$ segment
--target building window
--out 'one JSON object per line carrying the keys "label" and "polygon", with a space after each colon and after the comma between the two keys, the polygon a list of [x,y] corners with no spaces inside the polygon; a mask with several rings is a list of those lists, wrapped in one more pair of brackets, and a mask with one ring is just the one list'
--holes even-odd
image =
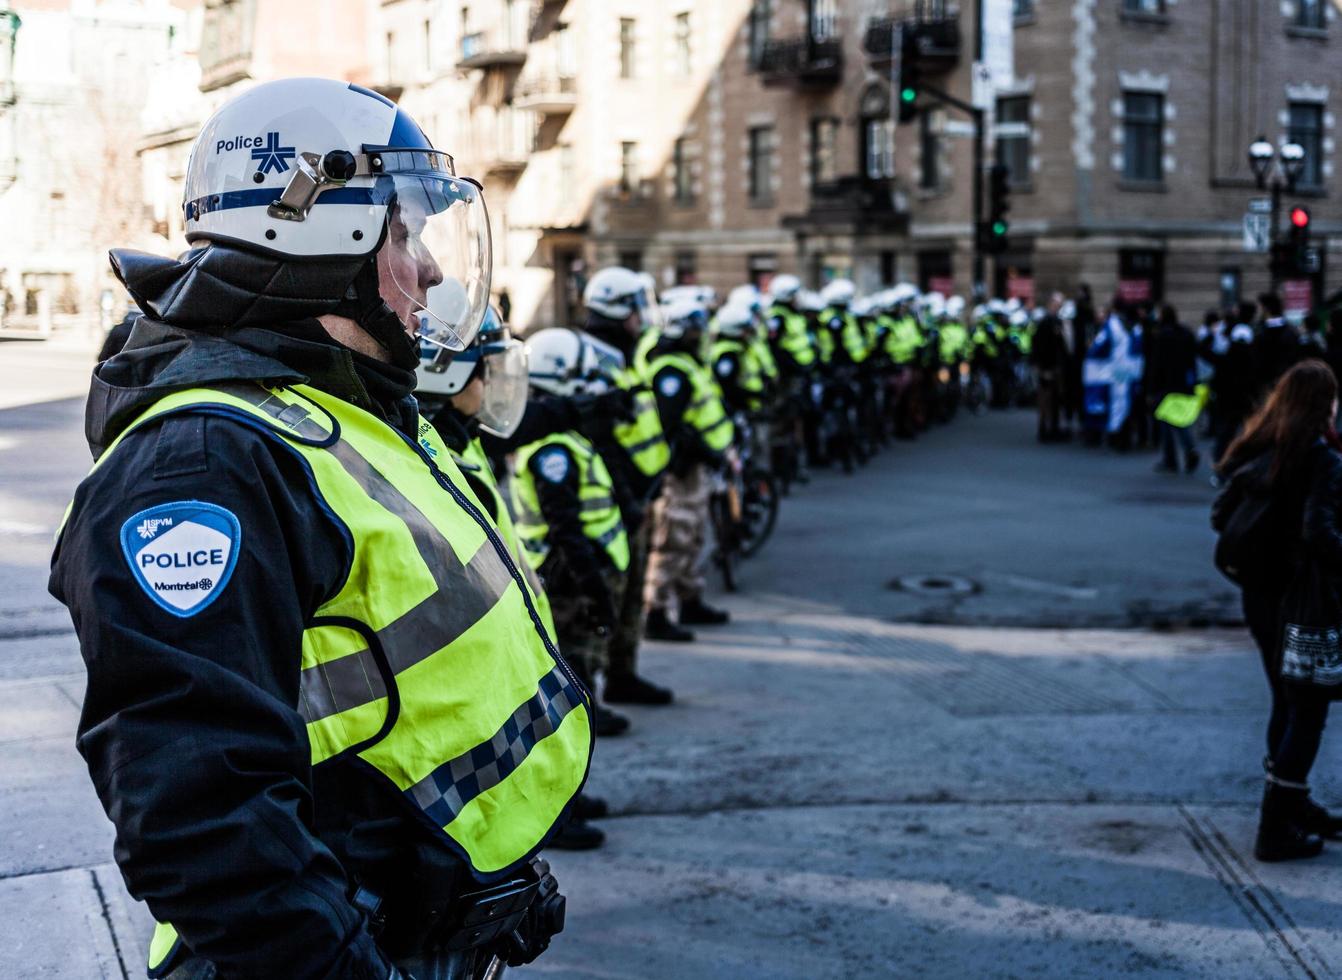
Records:
{"label": "building window", "polygon": [[694,204],[694,197],[692,176],[687,148],[689,142],[684,138],[678,138],[673,145],[672,163],[673,171],[673,193],[675,202],[684,205]]}
{"label": "building window", "polygon": [[868,117],[863,120],[863,147],[864,173],[867,178],[877,180],[892,178],[895,174],[894,165],[894,122],[887,116],[880,117]]}
{"label": "building window", "polygon": [[631,79],[635,77],[635,47],[636,39],[635,35],[636,21],[631,18],[621,18],[619,22],[619,43],[620,75],[621,79]]}
{"label": "building window", "polygon": [[1119,277],[1118,294],[1130,302],[1158,302],[1163,299],[1164,273],[1164,252],[1155,250],[1143,249],[1120,249],[1119,254]]}
{"label": "building window", "polygon": [[749,168],[748,191],[751,204],[768,204],[772,197],[771,179],[772,175],[773,126],[751,127],[748,136],[748,158]]}
{"label": "building window", "polygon": [[394,32],[386,32],[385,37],[386,77],[389,81],[394,77],[394,73],[396,69],[396,38]]}
{"label": "building window", "polygon": [[1325,0],[1296,0],[1295,26],[1308,29],[1321,30],[1326,29]]}
{"label": "building window", "polygon": [[1323,127],[1323,105],[1316,103],[1290,103],[1289,110],[1288,139],[1300,145],[1304,150],[1303,166],[1299,180],[1300,185],[1307,187],[1322,187]]}
{"label": "building window", "polygon": [[426,18],[423,23],[423,50],[422,54],[424,71],[428,71],[432,69],[434,65],[432,34],[432,22]]}
{"label": "building window", "polygon": [[575,156],[572,144],[564,143],[559,146],[559,156],[560,186],[572,193],[575,186],[576,179]]}
{"label": "building window", "polygon": [[676,63],[677,72],[682,76],[689,76],[692,72],[692,47],[690,13],[684,12],[676,15],[675,22],[675,41]]}
{"label": "building window", "polygon": [[940,184],[939,165],[940,139],[935,127],[932,112],[922,112],[919,119],[921,156],[920,165],[919,185],[922,189],[931,190],[937,189]]}
{"label": "building window", "polygon": [[772,10],[771,0],[753,0],[749,16],[748,30],[749,44],[749,59],[752,67],[758,66],[765,45],[769,38],[770,23]]}
{"label": "building window", "polygon": [[1162,161],[1163,141],[1164,95],[1157,93],[1125,92],[1123,98],[1124,115],[1123,120],[1124,145],[1123,158],[1123,177],[1130,181],[1159,182],[1164,178]]}
{"label": "building window", "polygon": [[674,263],[675,267],[675,285],[688,285],[696,283],[697,273],[696,253],[692,250],[680,250],[675,253]]}
{"label": "building window", "polygon": [[811,120],[811,185],[832,183],[837,177],[837,141],[839,120],[832,117],[821,117]]}
{"label": "building window", "polygon": [[1013,17],[1018,18],[1030,18],[1034,16],[1036,11],[1036,7],[1035,0],[1013,0]]}
{"label": "building window", "polygon": [[1166,13],[1166,0],[1123,0],[1122,10],[1127,13],[1162,15]]}
{"label": "building window", "polygon": [[620,191],[625,194],[631,194],[638,188],[638,147],[636,142],[630,141],[623,141],[621,145]]}
{"label": "building window", "polygon": [[837,37],[837,23],[838,19],[837,0],[810,0],[810,19],[809,28],[812,39],[819,41],[828,40]]}
{"label": "building window", "polygon": [[643,251],[640,249],[621,249],[618,254],[618,264],[621,266],[634,272],[641,272],[643,267]]}
{"label": "building window", "polygon": [[996,119],[997,155],[999,162],[1007,167],[1009,183],[1015,186],[1029,185],[1031,178],[1031,143],[1030,110],[1031,101],[1029,95],[998,98]]}

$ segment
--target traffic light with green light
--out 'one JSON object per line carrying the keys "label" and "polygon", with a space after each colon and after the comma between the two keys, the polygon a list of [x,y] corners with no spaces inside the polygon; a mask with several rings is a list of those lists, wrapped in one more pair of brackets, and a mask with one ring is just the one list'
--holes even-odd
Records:
{"label": "traffic light with green light", "polygon": [[919,51],[916,34],[908,25],[901,29],[901,44],[897,99],[897,118],[900,123],[912,122],[917,116],[917,104],[920,87],[920,74],[918,64],[918,55]]}
{"label": "traffic light with green light", "polygon": [[1009,171],[1005,165],[995,164],[989,170],[989,195],[985,250],[993,254],[999,254],[1007,249],[1009,226],[1006,216],[1010,208]]}

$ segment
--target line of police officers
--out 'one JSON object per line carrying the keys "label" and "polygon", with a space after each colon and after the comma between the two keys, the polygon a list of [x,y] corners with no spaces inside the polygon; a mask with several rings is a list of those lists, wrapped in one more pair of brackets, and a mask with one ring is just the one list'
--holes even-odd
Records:
{"label": "line of police officers", "polygon": [[[692,639],[686,626],[726,622],[703,598],[702,552],[707,471],[733,459],[734,411],[778,416],[770,449],[801,441],[816,465],[836,406],[917,428],[919,373],[967,343],[953,307],[899,288],[860,307],[850,283],[830,283],[822,307],[792,279],[777,277],[770,301],[745,291],[719,310],[711,333],[708,296],[690,293],[656,305],[645,277],[609,268],[588,283],[586,329],[541,331],[523,347],[487,316],[491,255],[483,194],[398,106],[376,92],[338,80],[289,79],[257,86],[215,112],[190,153],[183,208],[190,251],[175,260],[115,249],[112,267],[140,309],[124,345],[94,370],[85,424],[94,467],[76,491],[56,540],[49,590],[69,608],[89,675],[77,743],[116,835],[115,856],[127,887],[156,917],[149,977],[326,980],[482,976],[536,958],[563,924],[563,899],[539,852],[548,845],[594,846],[602,803],[582,797],[595,736],[628,725],[592,696],[601,674],[607,702],[668,704],[672,693],[638,675],[638,638]],[[493,462],[510,454],[514,472],[506,491]]]}

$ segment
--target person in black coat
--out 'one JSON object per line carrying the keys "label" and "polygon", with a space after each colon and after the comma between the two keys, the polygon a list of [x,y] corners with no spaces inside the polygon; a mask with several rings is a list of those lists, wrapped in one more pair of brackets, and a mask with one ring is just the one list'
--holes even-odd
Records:
{"label": "person in black coat", "polygon": [[1227,319],[1221,331],[1211,331],[1201,341],[1199,353],[1214,368],[1211,380],[1212,410],[1213,458],[1218,465],[1256,403],[1258,378],[1255,363],[1255,333],[1250,323],[1254,311],[1251,304],[1241,304],[1235,314]]}
{"label": "person in black coat", "polygon": [[[1196,381],[1197,342],[1191,331],[1179,322],[1176,309],[1167,304],[1162,307],[1147,369],[1146,378],[1152,404],[1157,407],[1166,396],[1172,394],[1191,395]],[[1177,443],[1183,454],[1185,472],[1194,472],[1200,459],[1194,444],[1191,428],[1183,428],[1157,421],[1163,457],[1158,469],[1169,472],[1178,472]]]}
{"label": "person in black coat", "polygon": [[1328,575],[1342,578],[1342,446],[1334,430],[1338,385],[1331,369],[1323,362],[1312,358],[1289,369],[1228,450],[1219,470],[1227,485],[1213,506],[1213,527],[1224,534],[1237,510],[1254,497],[1269,498],[1267,517],[1273,531],[1260,539],[1268,544],[1239,570],[1244,616],[1259,650],[1272,694],[1272,710],[1267,729],[1266,786],[1255,853],[1264,862],[1317,855],[1322,849],[1322,836],[1342,840],[1342,821],[1309,799],[1308,775],[1318,751],[1327,714],[1328,696],[1314,687],[1282,682],[1283,602],[1296,571],[1306,559],[1320,562]]}

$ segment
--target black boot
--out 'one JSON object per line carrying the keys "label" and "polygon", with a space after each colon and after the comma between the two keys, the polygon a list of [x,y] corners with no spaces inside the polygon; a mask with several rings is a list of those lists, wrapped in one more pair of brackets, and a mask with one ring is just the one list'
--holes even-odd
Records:
{"label": "black boot", "polygon": [[1323,842],[1319,836],[1305,826],[1305,807],[1308,802],[1308,789],[1288,787],[1269,781],[1265,790],[1255,848],[1255,857],[1261,862],[1275,862],[1316,857],[1323,851]]}
{"label": "black boot", "polygon": [[584,820],[578,819],[570,819],[549,842],[548,847],[563,850],[590,850],[599,847],[604,841],[604,832]]}
{"label": "black boot", "polygon": [[651,640],[659,640],[673,642],[693,642],[695,638],[694,633],[677,625],[672,622],[663,608],[653,608],[648,611],[645,627],[645,637]]}
{"label": "black boot", "polygon": [[672,703],[673,697],[671,690],[655,685],[632,672],[627,673],[608,673],[603,694],[606,701],[613,703],[651,705],[666,705]]}
{"label": "black boot", "polygon": [[575,799],[570,811],[571,819],[581,821],[596,819],[606,816],[609,810],[606,800],[584,794],[579,794]]}
{"label": "black boot", "polygon": [[1301,810],[1301,823],[1308,830],[1326,840],[1342,841],[1342,817],[1335,816],[1311,798],[1306,797]]}
{"label": "black boot", "polygon": [[629,719],[594,701],[593,703],[594,727],[595,732],[598,737],[613,737],[622,734],[628,730],[630,726]]}
{"label": "black boot", "polygon": [[1198,468],[1200,462],[1201,456],[1195,449],[1186,454],[1185,461],[1184,472],[1190,474],[1195,472]]}
{"label": "black boot", "polygon": [[727,612],[713,608],[704,603],[701,597],[696,597],[682,602],[680,613],[680,623],[686,625],[722,625],[729,622],[730,617]]}

